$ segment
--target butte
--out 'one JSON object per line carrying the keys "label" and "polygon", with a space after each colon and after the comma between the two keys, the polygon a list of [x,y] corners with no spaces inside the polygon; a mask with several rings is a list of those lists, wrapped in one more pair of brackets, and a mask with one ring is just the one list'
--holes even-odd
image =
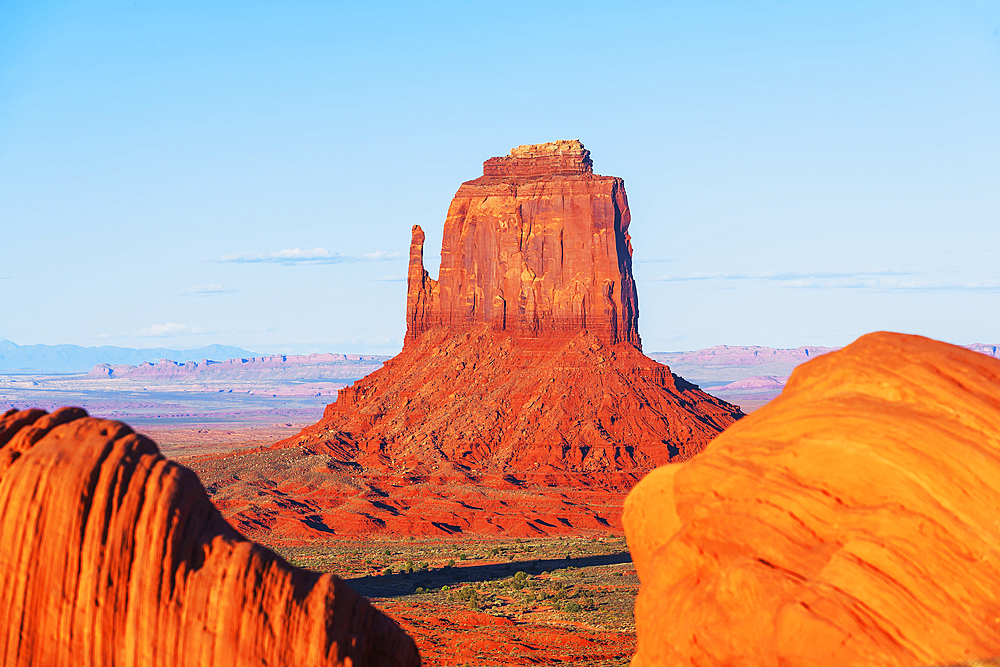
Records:
{"label": "butte", "polygon": [[[286,539],[307,538],[310,528],[366,532],[544,534],[583,530],[620,530],[619,513],[624,494],[647,472],[664,463],[687,460],[743,415],[739,408],[711,396],[641,353],[638,298],[632,271],[629,210],[623,179],[594,174],[589,151],[577,140],[516,147],[508,156],[487,159],[481,177],[462,184],[450,205],[444,227],[439,278],[433,280],[423,266],[424,232],[414,225],[409,257],[406,334],[403,351],[376,371],[341,391],[318,423],[273,446],[270,456],[254,454],[267,473],[256,484],[239,473],[240,462],[230,458],[196,466],[208,486],[219,493],[212,499],[245,531],[277,529]],[[566,489],[606,491],[603,501],[571,498]],[[313,523],[294,527],[286,521],[290,511],[309,514]],[[294,495],[306,508],[293,509],[271,490]],[[563,489],[525,500],[525,489]],[[289,449],[312,460],[288,463]]]}

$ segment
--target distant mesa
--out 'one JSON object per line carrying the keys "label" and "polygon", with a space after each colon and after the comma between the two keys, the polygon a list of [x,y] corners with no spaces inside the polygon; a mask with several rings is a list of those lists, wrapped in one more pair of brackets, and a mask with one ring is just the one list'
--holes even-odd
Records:
{"label": "distant mesa", "polygon": [[638,299],[632,272],[631,219],[623,179],[593,174],[589,152],[576,140],[517,147],[507,156],[485,161],[483,177],[461,184],[445,220],[439,277],[433,280],[423,266],[424,231],[414,225],[409,260],[406,337],[403,351],[379,370],[340,392],[320,423],[279,444],[323,452],[373,468],[429,470],[441,464],[505,471],[644,471],[662,463],[689,458],[742,414],[739,408],[708,395],[641,353]]}
{"label": "distant mesa", "polygon": [[842,350],[826,354],[795,369],[782,395],[715,438],[699,456],[680,464],[658,468],[634,488],[625,504],[624,520],[629,546],[642,584],[636,606],[637,651],[632,666],[696,664],[745,666],[762,665],[942,665],[1000,657],[1000,532],[1000,359],[921,337],[882,332],[866,335]]}
{"label": "distant mesa", "polygon": [[787,378],[768,376],[751,376],[751,377],[733,382],[720,387],[715,387],[712,391],[721,392],[744,392],[781,390],[784,386]]}
{"label": "distant mesa", "polygon": [[99,364],[95,366],[86,377],[92,379],[110,378],[143,381],[155,381],[170,380],[213,381],[226,380],[231,381],[321,379],[355,379],[378,369],[389,356],[325,353],[305,355],[275,355],[252,357],[242,357],[220,361],[208,360],[179,362],[169,359],[132,365]]}
{"label": "distant mesa", "polygon": [[75,345],[18,345],[8,340],[0,340],[0,371],[74,372],[85,373],[97,364],[122,365],[135,365],[163,358],[186,359],[253,357],[261,355],[237,347],[218,345],[213,345],[191,350],[178,350],[162,348],[139,349],[110,346],[86,347]]}
{"label": "distant mesa", "polygon": [[337,577],[294,568],[274,553],[241,537],[218,513],[193,472],[162,457],[154,444],[119,422],[90,418],[79,408],[64,408],[48,415],[40,410],[8,411],[0,417],[0,621],[0,665],[120,665],[237,667],[266,664],[309,667],[320,665],[391,665],[415,667],[421,663],[412,639]]}

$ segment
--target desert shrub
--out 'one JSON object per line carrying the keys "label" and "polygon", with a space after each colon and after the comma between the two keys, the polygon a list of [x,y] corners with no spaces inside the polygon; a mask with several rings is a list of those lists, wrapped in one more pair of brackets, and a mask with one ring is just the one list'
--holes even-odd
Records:
{"label": "desert shrub", "polygon": [[392,555],[392,553],[390,549],[386,549],[384,552],[384,555],[388,556]]}
{"label": "desert shrub", "polygon": [[419,563],[418,568],[419,570],[424,571],[429,569],[429,565],[428,562],[424,561],[424,562]]}
{"label": "desert shrub", "polygon": [[518,571],[514,576],[514,580],[518,582],[523,584],[529,577],[527,573],[523,571]]}
{"label": "desert shrub", "polygon": [[575,602],[568,602],[563,606],[563,611],[570,613],[576,613],[582,611],[581,605]]}
{"label": "desert shrub", "polygon": [[463,561],[468,559],[468,555],[465,553],[460,553],[459,555],[459,559]]}
{"label": "desert shrub", "polygon": [[387,567],[383,572],[384,575],[390,575],[394,573],[393,568],[389,567]]}
{"label": "desert shrub", "polygon": [[425,588],[421,587],[417,587],[415,590],[415,594],[419,594],[427,592]]}
{"label": "desert shrub", "polygon": [[454,559],[449,559],[448,564],[449,567],[454,567],[455,565],[456,564]]}
{"label": "desert shrub", "polygon": [[441,589],[442,592],[446,592],[450,591],[450,586],[448,585],[444,585]]}

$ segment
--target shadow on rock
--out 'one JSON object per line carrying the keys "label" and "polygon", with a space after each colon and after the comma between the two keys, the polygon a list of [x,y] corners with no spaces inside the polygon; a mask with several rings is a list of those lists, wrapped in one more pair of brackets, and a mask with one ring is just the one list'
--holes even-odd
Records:
{"label": "shadow on rock", "polygon": [[497,580],[513,576],[518,571],[534,574],[570,567],[578,568],[631,563],[631,556],[627,551],[622,553],[571,558],[543,559],[481,565],[450,567],[405,573],[369,576],[346,580],[355,591],[367,597],[398,597],[412,594],[419,587],[430,589],[448,585]]}

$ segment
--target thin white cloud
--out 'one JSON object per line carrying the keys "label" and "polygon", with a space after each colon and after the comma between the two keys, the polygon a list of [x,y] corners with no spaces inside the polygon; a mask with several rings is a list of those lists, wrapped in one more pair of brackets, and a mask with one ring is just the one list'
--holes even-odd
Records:
{"label": "thin white cloud", "polygon": [[192,296],[207,296],[225,294],[232,294],[238,291],[234,288],[228,288],[220,284],[208,284],[204,285],[197,285],[193,286],[181,294]]}
{"label": "thin white cloud", "polygon": [[136,332],[133,336],[140,337],[169,337],[181,335],[199,334],[205,332],[197,327],[190,327],[181,323],[169,322],[162,324],[155,324],[147,328]]}
{"label": "thin white cloud", "polygon": [[98,339],[108,339],[112,337],[113,336],[109,333],[99,333],[94,336],[94,337]]}
{"label": "thin white cloud", "polygon": [[387,253],[383,251],[377,251],[372,253],[368,253],[363,256],[366,261],[382,261],[400,259],[404,258],[402,252],[395,252]]}
{"label": "thin white cloud", "polygon": [[729,273],[666,274],[649,279],[656,281],[677,281],[732,280],[760,280],[788,282],[798,280],[823,280],[846,279],[879,276],[910,276],[915,274],[908,272],[885,271],[865,271],[861,272],[813,272],[807,273],[785,272],[741,273],[734,274]]}
{"label": "thin white cloud", "polygon": [[924,291],[963,291],[1000,292],[1000,280],[992,279],[973,281],[955,281],[920,279],[918,273],[899,271],[859,271],[859,272],[769,273],[741,274],[713,273],[665,274],[648,280],[672,282],[715,281],[726,283],[741,281],[763,281],[775,283],[778,287],[794,289],[865,289],[877,291]]}
{"label": "thin white cloud", "polygon": [[403,282],[407,280],[407,275],[385,275],[374,279],[377,281],[398,282]]}
{"label": "thin white cloud", "polygon": [[894,286],[887,286],[888,289],[903,291],[962,291],[985,292],[1000,292],[1000,280],[993,279],[989,280],[960,282],[940,281],[906,281]]}
{"label": "thin white cloud", "polygon": [[270,253],[245,253],[226,255],[217,261],[228,263],[265,263],[289,265],[308,264],[335,264],[352,262],[397,260],[403,258],[402,253],[378,251],[360,256],[353,256],[334,253],[323,247],[310,249],[293,248]]}

